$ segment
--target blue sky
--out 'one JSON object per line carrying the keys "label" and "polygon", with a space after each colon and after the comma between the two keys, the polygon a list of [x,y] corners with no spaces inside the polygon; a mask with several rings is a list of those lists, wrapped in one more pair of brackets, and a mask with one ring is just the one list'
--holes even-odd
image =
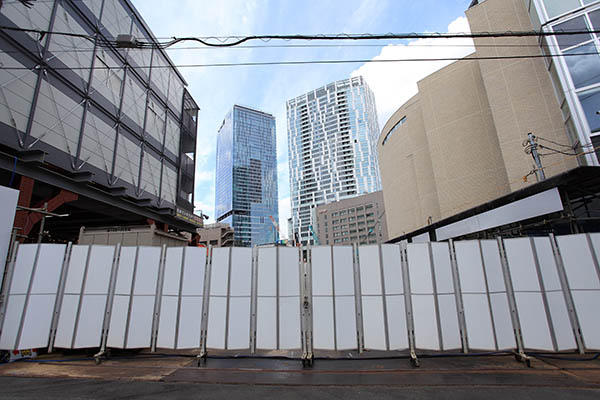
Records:
{"label": "blue sky", "polygon": [[[365,77],[376,97],[380,128],[384,125],[390,114],[416,92],[416,82],[448,63],[438,62],[405,62],[399,63],[346,64],[181,68],[189,90],[201,109],[199,116],[195,200],[196,212],[201,210],[214,221],[214,193],[216,133],[227,111],[235,104],[247,105],[272,114],[276,117],[280,208],[280,223],[283,235],[287,236],[287,219],[290,215],[286,117],[286,101],[327,83],[360,74]],[[303,0],[224,0],[218,1],[192,0],[169,2],[154,0],[132,0],[157,37],[208,36],[279,34],[446,32],[465,32],[469,29],[463,14],[472,0]],[[443,40],[422,39],[410,41],[335,42],[341,44],[358,44],[370,46],[239,48],[220,49],[204,48],[198,43],[188,42],[168,51],[176,65],[198,64],[331,59],[348,59],[450,57],[461,57],[473,52],[469,39]],[[315,45],[323,42],[250,42],[245,45]]]}

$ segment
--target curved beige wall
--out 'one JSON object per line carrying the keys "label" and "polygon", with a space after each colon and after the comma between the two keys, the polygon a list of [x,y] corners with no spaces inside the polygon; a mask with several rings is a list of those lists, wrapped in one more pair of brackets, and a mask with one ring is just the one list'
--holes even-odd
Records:
{"label": "curved beige wall", "polygon": [[[426,225],[430,216],[434,221],[440,219],[440,214],[433,171],[420,103],[417,95],[411,99],[393,114],[384,127],[378,142],[379,161],[388,230],[388,236],[392,238],[397,237]],[[387,134],[403,117],[407,117],[404,123],[392,134],[383,146],[382,143]]]}
{"label": "curved beige wall", "polygon": [[510,192],[506,170],[478,62],[464,60],[452,64],[430,75],[418,83],[424,120],[438,195],[442,219],[506,194]]}
{"label": "curved beige wall", "polygon": [[[486,88],[495,126],[497,130],[501,153],[505,163],[511,191],[520,189],[535,182],[534,176],[524,183],[522,177],[532,169],[533,162],[531,156],[524,153],[522,143],[529,133],[560,143],[570,144],[560,108],[544,60],[540,58],[520,58],[522,59],[480,60],[481,74]],[[488,0],[468,9],[466,13],[472,32],[521,31],[531,31],[533,27],[523,0]],[[537,38],[479,38],[475,40],[477,55],[483,57],[506,56],[539,56],[541,52]],[[552,153],[542,160],[547,178],[578,166],[575,158]],[[497,45],[508,44],[513,46],[489,46],[493,44]]]}

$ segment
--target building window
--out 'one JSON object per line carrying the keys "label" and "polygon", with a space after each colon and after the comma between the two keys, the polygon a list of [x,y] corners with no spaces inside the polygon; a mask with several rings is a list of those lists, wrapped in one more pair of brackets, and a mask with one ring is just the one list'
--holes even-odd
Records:
{"label": "building window", "polygon": [[391,130],[387,133],[382,142],[382,145],[386,145],[385,144],[391,135],[396,132],[398,128],[406,122],[406,116],[404,116],[393,126]]}
{"label": "building window", "polygon": [[358,206],[360,207],[356,207],[356,211],[359,212],[357,211],[362,211],[364,209],[363,206]]}
{"label": "building window", "polygon": [[347,214],[347,210],[343,210],[339,212],[339,214],[340,216],[345,215]]}
{"label": "building window", "polygon": [[338,212],[335,212],[331,213],[331,216],[334,217],[338,216]]}
{"label": "building window", "polygon": [[558,16],[574,9],[580,7],[580,0],[543,0],[549,19]]}

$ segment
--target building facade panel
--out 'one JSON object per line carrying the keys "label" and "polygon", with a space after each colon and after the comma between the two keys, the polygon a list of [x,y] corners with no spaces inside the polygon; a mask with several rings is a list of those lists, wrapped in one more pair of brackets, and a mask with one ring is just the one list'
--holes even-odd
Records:
{"label": "building facade panel", "polygon": [[[9,154],[36,151],[43,152],[45,162],[54,170],[67,177],[77,174],[89,176],[89,183],[109,193],[115,193],[114,204],[124,201],[143,202],[149,213],[159,220],[174,220],[178,208],[193,213],[193,186],[194,172],[188,173],[186,184],[182,184],[180,151],[195,154],[196,126],[185,121],[197,118],[198,107],[185,89],[185,82],[162,49],[118,49],[114,43],[117,34],[133,34],[140,40],[155,41],[154,36],[129,0],[104,0],[71,2],[57,1],[32,2],[30,8],[19,2],[5,2],[0,5],[0,22],[3,26],[90,35],[86,38],[57,34],[40,35],[34,32],[22,32],[6,29],[0,32],[0,58],[3,68],[0,72],[0,143]],[[150,71],[154,53],[166,60],[161,68],[167,76],[166,92],[158,91]],[[152,164],[152,176],[143,167],[142,154],[149,154],[146,162]],[[167,208],[171,210],[164,219],[154,211]],[[164,172],[162,160],[166,160],[168,172]],[[162,192],[162,187],[169,188],[168,194]],[[167,134],[167,119],[171,120]]]}

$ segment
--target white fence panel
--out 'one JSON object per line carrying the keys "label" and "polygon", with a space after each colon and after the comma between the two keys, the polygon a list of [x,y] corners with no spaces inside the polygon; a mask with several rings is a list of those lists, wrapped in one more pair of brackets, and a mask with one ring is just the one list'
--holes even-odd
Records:
{"label": "white fence panel", "polygon": [[434,289],[432,275],[432,268],[428,243],[419,243],[407,245],[407,252],[409,273],[415,337],[415,344],[417,349],[436,350],[441,350],[438,321],[438,311],[436,307],[434,295]]}
{"label": "white fence panel", "polygon": [[600,302],[600,273],[597,262],[600,251],[600,239],[597,233],[590,235],[590,240],[594,249],[590,248],[585,234],[561,236],[556,237],[563,261],[568,281],[582,333],[584,343],[586,348],[596,350],[600,349],[600,320],[598,316],[598,306]]}
{"label": "white fence panel", "polygon": [[511,315],[504,275],[497,240],[480,240],[481,250],[484,262],[485,275],[487,279],[492,317],[494,322],[494,327],[498,350],[507,350],[516,348],[516,342]]}
{"label": "white fence panel", "polygon": [[461,349],[461,339],[456,302],[456,298],[449,247],[447,243],[430,243],[434,270],[435,282],[442,341],[442,350]]}
{"label": "white fence panel", "polygon": [[299,249],[291,247],[282,247],[278,249],[279,253],[278,273],[279,281],[278,293],[279,309],[279,349],[299,349],[301,346],[300,301],[300,281],[301,273],[299,259]]}
{"label": "white fence panel", "polygon": [[[74,246],[68,268],[67,282],[55,342],[55,347],[70,348],[79,348],[100,347],[102,338],[102,330],[108,299],[110,281],[115,250],[115,246]],[[72,279],[68,278],[72,272]]]}
{"label": "white fence panel", "polygon": [[214,248],[212,251],[212,262],[211,269],[209,309],[207,335],[207,347],[217,349],[226,349],[227,319],[227,300],[229,281],[229,275],[231,248]]}
{"label": "white fence panel", "polygon": [[65,253],[66,245],[51,245],[45,244],[39,245],[19,245],[17,252],[13,276],[10,283],[8,281],[7,311],[5,315],[0,340],[0,349],[10,350],[17,349],[43,348],[47,346],[50,332]]}
{"label": "white fence panel", "polygon": [[487,297],[487,285],[484,272],[481,253],[478,241],[461,241],[454,243],[462,294],[465,317],[467,338],[470,349],[485,350],[497,350],[492,320],[490,304]]}
{"label": "white fence panel", "polygon": [[207,249],[188,246],[185,250],[184,261],[184,268],[181,288],[181,307],[179,319],[179,325],[177,345],[178,349],[198,348],[200,344],[204,287],[206,268]]}
{"label": "white fence panel", "polygon": [[130,298],[133,284],[134,271],[136,266],[138,251],[138,247],[121,247],[121,250],[117,267],[115,290],[111,312],[109,329],[107,341],[107,346],[115,348],[125,348],[125,339],[128,322]]}
{"label": "white fence panel", "polygon": [[406,313],[404,295],[404,287],[402,271],[401,254],[399,245],[383,244],[381,246],[382,252],[386,307],[387,311],[387,316],[389,347],[390,350],[403,350],[409,348],[407,329]]}
{"label": "white fence panel", "polygon": [[161,253],[161,247],[139,247],[134,284],[131,300],[130,310],[128,335],[126,338],[126,348],[142,348],[151,346],[152,332],[152,326],[153,322],[159,273]]}
{"label": "white fence panel", "polygon": [[260,349],[274,350],[278,348],[277,317],[277,248],[269,247],[267,248],[259,248],[258,253],[258,261],[257,304],[257,348]]}
{"label": "white fence panel", "polygon": [[[54,348],[99,348],[103,342],[103,327],[108,328],[107,346],[118,348],[152,348],[155,330],[157,347],[173,349],[200,348],[202,325],[207,327],[207,348],[228,350],[300,350],[303,329],[311,329],[315,350],[357,351],[360,343],[366,350],[403,350],[409,347],[408,325],[413,322],[416,350],[448,351],[462,348],[461,328],[464,324],[468,350],[512,350],[522,343],[525,350],[559,351],[576,349],[581,338],[586,350],[600,349],[600,321],[597,317],[597,307],[600,302],[600,234],[557,236],[558,252],[554,252],[552,239],[547,237],[454,242],[455,264],[448,243],[416,243],[407,245],[405,261],[399,245],[321,246],[309,249],[311,287],[312,325],[302,322],[302,286],[306,282],[302,270],[301,249],[288,247],[262,247],[256,250],[256,266],[251,248],[214,248],[209,263],[205,248],[169,248],[164,257],[160,247],[71,246],[48,244],[19,246],[9,272],[1,318],[0,349],[46,348],[56,323]],[[404,300],[410,300],[412,307],[408,315]],[[256,343],[250,338],[256,321]],[[465,323],[458,306],[462,303]],[[208,309],[207,320],[203,320],[204,309]],[[579,324],[581,335],[572,328]],[[516,338],[514,326],[521,327]],[[570,311],[571,298],[575,311]],[[67,247],[71,254],[65,258]]]}
{"label": "white fence panel", "polygon": [[533,239],[538,259],[551,318],[550,320],[556,338],[557,350],[572,350],[577,348],[577,346],[570,320],[564,294],[561,285],[556,262],[549,237],[537,237]]}
{"label": "white fence panel", "polygon": [[353,254],[353,248],[349,246],[333,246],[333,253],[334,304],[335,312],[336,350],[353,350],[358,348],[357,336],[358,334],[356,316],[356,311],[354,281]]}
{"label": "white fence panel", "polygon": [[332,248],[328,246],[320,246],[311,248],[312,269],[311,272],[312,279],[313,323],[313,345],[315,349],[330,350],[336,350],[335,339],[334,308],[333,289]]}
{"label": "white fence panel", "polygon": [[385,322],[382,281],[380,259],[380,250],[378,245],[364,246],[359,248],[359,254],[360,275],[361,283],[361,295],[364,338],[364,345],[366,349],[383,350],[387,350],[387,335]]}
{"label": "white fence panel", "polygon": [[229,295],[227,349],[248,349],[250,346],[250,329],[252,266],[252,250],[249,248],[233,248],[232,253]]}
{"label": "white fence panel", "polygon": [[177,331],[180,315],[180,292],[183,267],[183,247],[168,248],[167,251],[165,261],[161,300],[160,314],[157,341],[157,347],[163,348],[176,349],[176,342]]}

